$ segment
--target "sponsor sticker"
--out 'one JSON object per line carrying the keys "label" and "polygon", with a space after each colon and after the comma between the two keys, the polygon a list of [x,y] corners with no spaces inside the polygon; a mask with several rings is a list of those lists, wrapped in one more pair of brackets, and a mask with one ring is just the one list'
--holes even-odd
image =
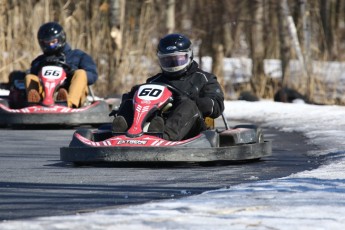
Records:
{"label": "sponsor sticker", "polygon": [[118,145],[125,144],[141,145],[145,145],[147,142],[148,141],[140,140],[121,140],[117,142]]}

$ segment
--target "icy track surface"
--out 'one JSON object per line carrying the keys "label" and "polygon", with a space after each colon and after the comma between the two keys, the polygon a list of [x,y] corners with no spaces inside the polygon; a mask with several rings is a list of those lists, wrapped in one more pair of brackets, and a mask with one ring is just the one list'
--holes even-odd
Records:
{"label": "icy track surface", "polygon": [[123,229],[215,229],[314,229],[326,229],[341,230],[345,229],[345,111],[345,107],[337,106],[321,106],[302,104],[287,104],[268,101],[251,102],[237,101],[227,101],[225,115],[230,119],[236,120],[241,119],[250,120],[263,126],[273,127],[288,132],[303,132],[305,136],[309,138],[310,143],[317,145],[321,150],[308,153],[317,156],[323,155],[327,159],[326,164],[312,171],[306,171],[275,180],[259,181],[231,187],[224,185],[224,189],[212,191],[182,199],[157,202],[79,215],[69,216],[48,217],[19,221],[9,221],[0,223],[0,230],[21,229],[31,230],[64,229],[92,230]]}

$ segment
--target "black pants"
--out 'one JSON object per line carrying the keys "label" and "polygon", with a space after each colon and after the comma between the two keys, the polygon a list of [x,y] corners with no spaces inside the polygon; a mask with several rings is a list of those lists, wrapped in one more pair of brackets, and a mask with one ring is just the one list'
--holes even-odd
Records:
{"label": "black pants", "polygon": [[[162,116],[164,118],[165,122],[163,137],[164,139],[173,141],[177,141],[185,139],[190,138],[198,134],[202,131],[206,129],[205,123],[199,110],[195,102],[189,99],[186,99],[175,102],[170,111]],[[119,109],[118,115],[123,116],[126,120],[129,128],[133,122],[133,105],[132,100],[127,100],[122,103]]]}

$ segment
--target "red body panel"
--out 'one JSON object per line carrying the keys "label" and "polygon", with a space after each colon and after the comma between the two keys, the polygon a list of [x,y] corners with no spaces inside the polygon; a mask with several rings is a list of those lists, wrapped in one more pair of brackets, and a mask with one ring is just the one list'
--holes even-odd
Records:
{"label": "red body panel", "polygon": [[38,114],[57,113],[55,114],[62,113],[73,113],[82,112],[87,110],[98,105],[101,102],[95,102],[88,106],[87,106],[80,108],[71,108],[64,106],[55,104],[53,105],[48,107],[40,105],[35,105],[19,109],[12,109],[2,104],[0,104],[0,109],[1,109],[9,113],[21,113],[25,114],[27,113],[34,114]]}
{"label": "red body panel", "polygon": [[60,85],[65,81],[66,77],[66,73],[62,67],[56,66],[44,66],[41,70],[38,75],[43,86],[45,95],[43,99],[42,104],[46,106],[50,106],[54,105],[54,93],[58,85],[59,86]]}
{"label": "red body panel", "polygon": [[164,106],[169,100],[172,97],[172,93],[164,86],[160,85],[148,84],[140,86],[134,97],[134,117],[132,126],[128,129],[127,134],[131,136],[140,136],[143,132],[143,126],[148,116],[154,111]]}
{"label": "red body panel", "polygon": [[164,147],[179,146],[185,144],[194,140],[198,138],[200,138],[201,134],[198,135],[192,138],[181,141],[171,141],[165,140],[156,136],[145,134],[139,137],[132,138],[125,135],[120,135],[112,137],[108,139],[97,142],[92,141],[84,137],[77,133],[74,133],[75,137],[83,143],[89,146],[94,147]]}

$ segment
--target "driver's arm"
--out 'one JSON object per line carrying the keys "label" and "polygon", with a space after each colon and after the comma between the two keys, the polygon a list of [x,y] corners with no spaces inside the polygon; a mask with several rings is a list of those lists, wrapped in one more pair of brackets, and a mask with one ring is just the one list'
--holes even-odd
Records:
{"label": "driver's arm", "polygon": [[95,83],[98,78],[97,67],[94,61],[91,57],[91,56],[85,53],[82,53],[81,55],[81,59],[79,64],[78,69],[84,69],[86,72],[87,73],[88,85]]}
{"label": "driver's arm", "polygon": [[224,110],[224,95],[220,85],[214,75],[210,75],[212,76],[208,79],[208,81],[201,90],[198,98],[195,99],[197,105],[199,109],[202,113],[204,117],[208,117],[215,118],[219,117],[223,112]]}
{"label": "driver's arm", "polygon": [[29,72],[31,74],[33,74],[37,76],[41,67],[42,67],[42,63],[44,62],[45,58],[45,56],[43,55],[41,55],[39,56],[31,62],[31,66]]}

